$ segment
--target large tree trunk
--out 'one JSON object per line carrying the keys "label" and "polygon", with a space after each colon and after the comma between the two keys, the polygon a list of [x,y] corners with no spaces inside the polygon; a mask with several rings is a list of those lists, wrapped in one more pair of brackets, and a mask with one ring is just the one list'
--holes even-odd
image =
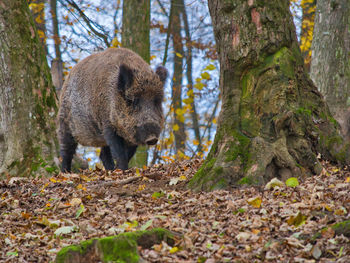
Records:
{"label": "large tree trunk", "polygon": [[55,167],[53,160],[57,153],[57,144],[55,130],[56,97],[51,81],[50,73],[42,45],[39,41],[36,29],[26,0],[1,0],[0,5],[0,123],[0,174],[21,175],[29,175],[40,170],[52,171]]}
{"label": "large tree trunk", "polygon": [[210,152],[205,162],[190,183],[190,187],[205,190],[228,187],[229,185],[250,184],[262,184],[274,177],[285,178],[307,173],[316,174],[321,173],[322,167],[316,156],[320,152],[324,158],[342,163],[349,163],[350,157],[349,144],[344,144],[337,123],[332,117],[329,110],[322,97],[305,72],[303,60],[296,37],[295,28],[289,9],[289,1],[283,0],[270,1],[242,0],[233,1],[211,0],[209,4],[220,61],[220,86],[222,94],[222,104],[216,136]]}
{"label": "large tree trunk", "polygon": [[[148,63],[150,63],[150,0],[130,0],[126,1],[123,1],[122,42],[122,46],[130,49],[134,51],[138,54]],[[147,165],[148,154],[147,149],[148,151],[148,146],[139,146],[134,156],[130,161],[129,166],[143,167],[143,165]]]}
{"label": "large tree trunk", "polygon": [[171,31],[173,43],[174,51],[174,67],[172,91],[172,97],[173,117],[174,121],[173,130],[175,141],[175,148],[178,155],[180,156],[184,153],[185,149],[186,134],[185,131],[185,121],[183,109],[182,104],[182,91],[183,69],[183,60],[184,52],[181,34],[181,20],[180,18],[183,7],[182,8],[183,0],[172,0],[171,3],[172,14],[171,25]]}
{"label": "large tree trunk", "polygon": [[315,21],[314,36],[312,48],[311,77],[318,88],[325,98],[333,115],[337,119],[344,129],[344,133],[349,135],[349,114],[346,114],[349,106],[350,86],[350,5],[349,0],[336,0],[332,1],[324,0],[318,0],[317,5]]}

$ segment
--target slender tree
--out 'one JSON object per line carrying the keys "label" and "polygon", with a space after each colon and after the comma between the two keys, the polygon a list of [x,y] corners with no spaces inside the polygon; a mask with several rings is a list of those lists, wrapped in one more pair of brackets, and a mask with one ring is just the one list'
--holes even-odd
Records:
{"label": "slender tree", "polygon": [[26,0],[1,0],[0,5],[0,48],[0,164],[0,174],[21,175],[29,175],[39,170],[46,171],[52,171],[55,166],[53,160],[57,153],[57,147],[55,129],[56,98],[54,89],[51,83],[51,78],[43,47],[39,41],[38,34]]}
{"label": "slender tree", "polygon": [[348,112],[350,91],[350,4],[349,0],[339,0],[333,1],[321,0],[317,0],[317,5],[315,21],[314,35],[312,47],[311,77],[318,88],[325,98],[330,108],[332,113],[335,117],[342,125],[345,134],[349,132],[349,118],[350,116]]}
{"label": "slender tree", "polygon": [[192,43],[189,24],[188,18],[187,14],[184,0],[181,0],[182,15],[184,26],[186,38],[186,65],[187,67],[186,72],[186,76],[188,84],[188,94],[190,101],[191,111],[192,127],[194,131],[195,137],[198,143],[197,152],[201,152],[202,148],[201,136],[200,131],[197,111],[196,108],[195,98],[193,90],[192,61],[193,56],[192,55]]}
{"label": "slender tree", "polygon": [[220,86],[222,97],[222,105],[215,139],[206,161],[190,182],[190,187],[197,189],[211,189],[228,187],[229,185],[250,184],[262,184],[275,177],[284,179],[291,176],[297,176],[302,173],[317,174],[321,172],[322,166],[317,158],[317,153],[329,160],[348,164],[350,160],[349,144],[343,142],[337,122],[333,119],[323,98],[306,73],[303,60],[296,36],[294,23],[289,10],[289,1],[283,0],[240,0],[234,1],[210,0],[209,5],[220,62]]}
{"label": "slender tree", "polygon": [[53,83],[56,89],[57,94],[59,94],[61,89],[63,85],[63,65],[61,52],[60,47],[61,42],[59,32],[59,26],[57,14],[57,0],[50,0],[50,9],[52,21],[53,34],[55,53],[55,57],[52,61],[51,67],[51,71]]}
{"label": "slender tree", "polygon": [[[129,0],[127,1],[123,1],[122,42],[122,46],[130,49],[134,51],[140,55],[146,62],[150,63],[150,0]],[[130,161],[130,166],[135,166],[142,167],[143,165],[147,165],[147,161],[148,155],[147,150],[147,146],[139,146],[134,156]],[[139,10],[136,13],[135,10]]]}
{"label": "slender tree", "polygon": [[316,0],[303,0],[301,1],[302,13],[302,21],[301,28],[300,45],[301,51],[304,58],[304,62],[307,70],[310,71],[311,55],[311,47],[313,36],[314,21],[316,5]]}
{"label": "slender tree", "polygon": [[29,4],[31,12],[33,16],[34,22],[37,29],[38,34],[40,42],[41,42],[46,54],[48,53],[47,48],[46,41],[47,37],[46,32],[45,8],[45,4],[46,0],[29,0]]}
{"label": "slender tree", "polygon": [[172,91],[172,98],[173,116],[174,122],[173,126],[174,130],[173,129],[175,140],[175,148],[177,153],[181,152],[184,153],[185,149],[186,134],[185,131],[184,114],[182,104],[182,92],[183,70],[183,62],[184,50],[182,41],[181,30],[182,30],[181,23],[181,13],[183,9],[182,5],[184,1],[180,0],[171,0],[171,12],[172,16],[171,23],[171,31],[173,43],[174,51],[174,67]]}

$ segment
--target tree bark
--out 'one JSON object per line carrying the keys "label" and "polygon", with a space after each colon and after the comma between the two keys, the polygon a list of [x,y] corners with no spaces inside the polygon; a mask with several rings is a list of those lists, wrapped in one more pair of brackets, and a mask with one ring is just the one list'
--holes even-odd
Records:
{"label": "tree bark", "polygon": [[[134,51],[140,55],[147,63],[150,63],[150,0],[130,0],[126,1],[123,1],[122,42],[122,46],[130,49]],[[148,146],[139,146],[133,158],[130,160],[129,167],[134,167],[132,166],[141,167],[147,164],[148,154],[147,149],[148,151]],[[137,12],[134,10],[138,10]]]}
{"label": "tree bark", "polygon": [[323,168],[316,157],[319,152],[326,159],[344,164],[349,163],[350,157],[349,145],[343,142],[337,122],[333,119],[327,106],[305,71],[303,60],[297,41],[294,24],[289,9],[289,1],[283,0],[270,1],[242,0],[233,1],[211,0],[209,5],[220,62],[220,86],[222,97],[222,108],[219,116],[217,132],[210,152],[204,164],[191,181],[189,186],[196,189],[209,190],[244,184],[262,185],[273,177],[286,178],[303,174],[319,174]]}
{"label": "tree bark", "polygon": [[317,5],[315,21],[314,35],[312,47],[311,77],[318,88],[325,98],[333,115],[343,127],[343,132],[349,136],[349,118],[350,116],[348,108],[350,104],[349,98],[350,94],[350,5],[349,0],[336,0],[332,1],[324,0],[318,0]]}
{"label": "tree bark", "polygon": [[172,22],[171,27],[172,36],[174,51],[174,70],[172,92],[172,99],[173,115],[174,123],[173,125],[174,129],[173,131],[175,139],[175,148],[177,153],[180,153],[179,156],[184,153],[185,149],[186,134],[185,131],[184,114],[182,104],[182,91],[183,69],[183,60],[184,52],[181,34],[181,20],[180,18],[182,9],[181,5],[183,4],[183,0],[172,0],[171,3]]}
{"label": "tree bark", "polygon": [[198,153],[202,151],[202,145],[199,125],[198,116],[196,108],[195,98],[193,90],[192,67],[192,43],[189,26],[187,14],[185,5],[184,0],[181,0],[182,15],[183,19],[186,37],[186,50],[187,48],[186,57],[186,62],[187,66],[186,75],[188,83],[188,95],[190,100],[192,101],[190,103],[191,109],[192,127],[194,131],[195,137],[198,142],[198,146],[196,150],[197,154]]}
{"label": "tree bark", "polygon": [[20,176],[27,176],[41,171],[52,172],[56,167],[53,160],[57,153],[57,143],[55,130],[56,98],[54,89],[51,83],[51,78],[44,51],[38,37],[36,28],[28,7],[27,0],[1,0],[0,5],[0,129],[0,174],[6,174]]}
{"label": "tree bark", "polygon": [[58,22],[57,13],[57,0],[50,0],[50,6],[51,10],[50,10],[52,18],[53,35],[55,51],[55,57],[52,61],[51,66],[51,72],[53,84],[59,97],[63,84],[63,65],[61,53],[60,48],[61,41],[60,39]]}

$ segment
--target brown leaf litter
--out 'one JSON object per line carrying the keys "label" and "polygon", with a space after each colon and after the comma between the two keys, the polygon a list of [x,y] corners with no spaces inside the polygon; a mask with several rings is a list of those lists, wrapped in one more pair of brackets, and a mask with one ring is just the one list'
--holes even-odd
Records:
{"label": "brown leaf litter", "polygon": [[[131,169],[125,172],[118,170],[109,173],[103,170],[85,171],[81,174],[61,174],[52,178],[11,178],[0,182],[0,262],[49,262],[54,260],[56,254],[62,247],[92,238],[114,235],[124,232],[157,227],[162,227],[181,234],[182,238],[172,247],[164,243],[140,251],[140,255],[147,262],[342,262],[350,262],[350,247],[349,236],[338,233],[331,228],[324,228],[338,222],[350,219],[350,172],[324,163],[325,169],[320,175],[298,179],[300,184],[295,187],[288,187],[279,183],[269,188],[244,187],[240,189],[220,190],[207,193],[188,190],[185,186],[202,163],[198,159],[179,163],[164,164],[145,169]],[[317,239],[311,238],[317,233],[322,233]]]}

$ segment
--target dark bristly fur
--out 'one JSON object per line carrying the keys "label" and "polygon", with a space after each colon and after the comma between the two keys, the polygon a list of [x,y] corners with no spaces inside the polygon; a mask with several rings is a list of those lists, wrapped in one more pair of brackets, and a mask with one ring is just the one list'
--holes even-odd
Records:
{"label": "dark bristly fur", "polygon": [[58,132],[61,152],[62,164],[61,171],[70,172],[72,159],[78,143],[87,146],[102,147],[100,157],[105,169],[110,170],[115,168],[114,160],[117,160],[117,167],[124,170],[128,168],[128,162],[134,154],[138,145],[145,144],[153,145],[157,142],[164,120],[162,108],[163,93],[163,87],[167,77],[167,70],[160,66],[154,72],[142,58],[132,51],[124,48],[111,48],[102,52],[91,55],[80,62],[72,69],[65,82],[61,93],[58,120],[59,128]]}

